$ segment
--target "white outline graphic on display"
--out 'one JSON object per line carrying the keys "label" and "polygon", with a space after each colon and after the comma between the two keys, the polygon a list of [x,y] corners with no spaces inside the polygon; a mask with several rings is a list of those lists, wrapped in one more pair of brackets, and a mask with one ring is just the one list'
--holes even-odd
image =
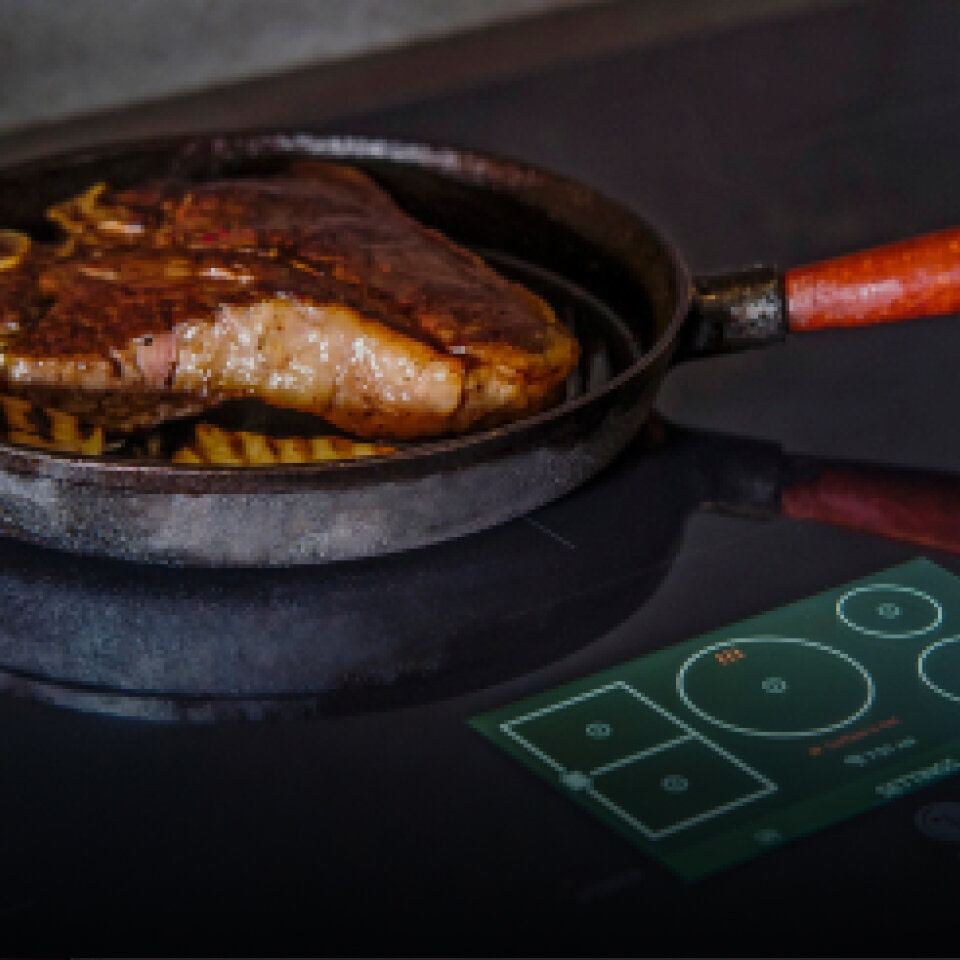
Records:
{"label": "white outline graphic on display", "polygon": [[[796,738],[819,735],[834,731],[857,721],[868,711],[875,698],[875,687],[870,673],[857,661],[845,653],[829,646],[805,639],[768,636],[742,638],[732,638],[716,642],[698,650],[683,663],[677,675],[677,692],[684,704],[700,718],[726,731],[750,736],[775,739]],[[696,705],[687,694],[684,683],[686,673],[692,664],[707,654],[722,648],[745,645],[755,643],[789,643],[813,648],[837,657],[855,668],[867,683],[867,696],[857,711],[841,721],[823,727],[798,731],[769,731],[727,723],[715,717]]]}
{"label": "white outline graphic on display", "polygon": [[960,694],[951,693],[938,685],[927,675],[925,666],[928,655],[932,653],[939,648],[954,643],[960,642],[960,634],[939,640],[927,646],[921,653],[918,659],[917,666],[918,675],[921,681],[936,694],[951,701],[960,703]]}
{"label": "white outline graphic on display", "polygon": [[[836,615],[848,628],[866,635],[889,639],[905,639],[923,635],[932,631],[939,627],[943,619],[943,608],[937,600],[924,592],[914,588],[897,584],[888,584],[884,583],[858,587],[848,592],[838,599],[836,605]],[[936,611],[935,620],[927,626],[916,630],[901,632],[893,632],[867,628],[858,624],[846,615],[843,608],[845,603],[854,596],[882,590],[889,590],[908,594],[929,602]]]}
{"label": "white outline graphic on display", "polygon": [[[740,759],[706,737],[624,681],[616,681],[501,723],[500,731],[535,756],[559,775],[561,782],[576,774],[577,788],[650,840],[659,840],[773,793],[779,789],[775,783]],[[754,779],[761,785],[760,789],[658,830],[652,828],[635,817],[597,789],[595,780],[610,772],[655,755],[681,744],[695,741],[701,743]],[[622,690],[662,716],[683,731],[681,735],[600,766],[585,773],[569,770],[515,730],[517,726],[615,689]]]}

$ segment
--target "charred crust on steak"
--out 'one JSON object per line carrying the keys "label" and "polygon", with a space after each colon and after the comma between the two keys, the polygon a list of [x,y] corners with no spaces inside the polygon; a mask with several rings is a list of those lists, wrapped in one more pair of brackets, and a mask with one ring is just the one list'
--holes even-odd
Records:
{"label": "charred crust on steak", "polygon": [[[538,296],[495,272],[478,256],[409,217],[363,173],[334,163],[304,161],[277,177],[194,181],[160,180],[118,190],[101,183],[51,208],[48,215],[67,235],[67,243],[33,246],[16,268],[0,274],[0,330],[5,381],[23,391],[32,387],[116,394],[184,393],[184,404],[210,405],[232,395],[261,395],[268,402],[316,413],[361,436],[405,438],[458,432],[536,412],[550,402],[578,356],[577,343]],[[334,390],[304,395],[286,339],[303,347],[306,324],[340,323],[364,357],[336,372]],[[184,376],[184,336],[216,341],[218,323],[237,337],[255,337],[257,351],[277,354],[246,387],[221,377],[216,367]],[[284,394],[284,377],[293,385]]]}

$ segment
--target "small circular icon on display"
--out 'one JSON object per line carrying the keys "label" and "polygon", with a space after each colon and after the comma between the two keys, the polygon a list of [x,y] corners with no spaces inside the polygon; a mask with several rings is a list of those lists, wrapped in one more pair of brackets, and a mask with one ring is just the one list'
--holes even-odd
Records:
{"label": "small circular icon on display", "polygon": [[897,604],[890,602],[885,602],[878,605],[876,611],[879,616],[886,620],[894,620],[901,616],[902,610]]}
{"label": "small circular icon on display", "polygon": [[938,802],[925,805],[919,808],[915,816],[915,825],[920,832],[931,839],[943,842],[960,843],[960,802]]}
{"label": "small circular icon on display", "polygon": [[591,722],[585,726],[586,735],[592,739],[597,740],[608,738],[612,733],[612,727],[609,723],[601,722]]}
{"label": "small circular icon on display", "polygon": [[678,793],[685,792],[689,787],[689,781],[685,776],[677,774],[673,774],[664,777],[661,782],[661,785],[664,790],[671,793]]}
{"label": "small circular icon on display", "polygon": [[786,680],[780,677],[772,676],[764,679],[760,685],[765,693],[776,694],[781,694],[787,691],[789,685]]}

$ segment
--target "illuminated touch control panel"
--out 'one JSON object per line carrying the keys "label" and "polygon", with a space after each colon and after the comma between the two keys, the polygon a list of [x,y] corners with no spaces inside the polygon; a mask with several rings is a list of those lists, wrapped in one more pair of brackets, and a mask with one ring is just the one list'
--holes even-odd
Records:
{"label": "illuminated touch control panel", "polygon": [[472,719],[471,724],[582,806],[687,879],[698,878],[960,771],[960,579],[926,559],[918,559]]}

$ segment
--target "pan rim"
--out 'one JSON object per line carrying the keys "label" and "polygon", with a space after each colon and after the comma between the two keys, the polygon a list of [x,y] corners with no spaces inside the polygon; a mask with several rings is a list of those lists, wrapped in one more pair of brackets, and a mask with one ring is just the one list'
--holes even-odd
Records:
{"label": "pan rim", "polygon": [[415,443],[388,454],[322,462],[238,467],[234,466],[135,462],[107,456],[84,457],[16,445],[0,439],[0,470],[28,477],[50,478],[73,485],[112,489],[135,488],[139,492],[230,494],[236,493],[300,491],[321,488],[346,479],[375,478],[395,467],[406,476],[417,466],[416,476],[429,471],[438,460],[467,451],[509,446],[511,440],[539,427],[575,415],[592,404],[599,403],[656,364],[669,361],[692,300],[692,274],[674,243],[643,215],[585,183],[520,159],[445,143],[296,129],[261,129],[108,141],[0,167],[0,180],[13,181],[19,173],[44,171],[151,150],[186,153],[199,144],[213,145],[237,142],[250,146],[260,142],[274,154],[302,155],[341,161],[379,161],[410,165],[435,175],[489,183],[492,166],[514,183],[533,182],[549,185],[566,196],[602,206],[633,223],[656,240],[669,267],[674,290],[672,316],[662,332],[642,355],[600,386],[527,417],[499,426],[466,434]]}

